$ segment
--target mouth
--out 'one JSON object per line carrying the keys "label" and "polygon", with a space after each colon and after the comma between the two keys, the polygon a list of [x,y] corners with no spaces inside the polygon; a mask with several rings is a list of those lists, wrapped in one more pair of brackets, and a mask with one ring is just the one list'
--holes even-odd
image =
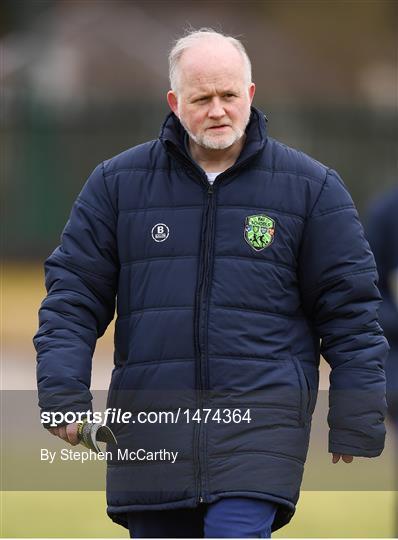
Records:
{"label": "mouth", "polygon": [[220,131],[230,127],[230,125],[221,125],[217,126],[212,126],[208,128],[209,130],[216,131]]}

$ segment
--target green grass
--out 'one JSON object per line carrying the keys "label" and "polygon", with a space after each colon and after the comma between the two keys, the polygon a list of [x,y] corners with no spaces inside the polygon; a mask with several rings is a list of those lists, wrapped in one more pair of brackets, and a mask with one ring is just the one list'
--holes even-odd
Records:
{"label": "green grass", "polygon": [[[128,530],[113,523],[106,515],[105,493],[100,491],[85,492],[31,491],[10,491],[1,493],[0,537],[41,538],[128,538]],[[394,491],[303,491],[292,523],[275,533],[274,538],[289,538],[306,537],[310,538],[341,537],[350,538],[367,537],[390,538],[394,536]],[[31,339],[37,327],[37,309],[44,295],[42,266],[5,265],[3,280],[3,311],[8,317],[3,317],[2,334],[5,343],[15,346],[23,360],[18,368],[24,373],[31,365],[33,354]],[[112,350],[112,327],[98,344]],[[373,485],[369,469],[367,473],[367,485]],[[379,474],[381,469],[371,466],[372,474]],[[8,457],[7,466],[12,465],[12,460]],[[319,471],[319,464],[315,462],[315,470]],[[34,470],[28,469],[33,476]],[[18,457],[14,450],[14,458]]]}
{"label": "green grass", "polygon": [[[56,537],[91,538],[89,537],[128,538],[128,531],[112,522],[106,515],[105,492],[2,492],[1,511],[1,537]],[[344,537],[348,538],[363,537],[393,538],[393,509],[395,493],[383,491],[361,492],[308,492],[302,492],[295,516],[290,524],[276,533],[274,538],[310,537]]]}

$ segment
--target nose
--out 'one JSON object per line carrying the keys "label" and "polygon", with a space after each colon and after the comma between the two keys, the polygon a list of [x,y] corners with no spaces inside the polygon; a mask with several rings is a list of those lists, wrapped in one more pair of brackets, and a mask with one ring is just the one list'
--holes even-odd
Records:
{"label": "nose", "polygon": [[225,112],[220,100],[218,97],[214,97],[211,101],[210,107],[208,113],[209,117],[214,119],[218,118],[222,118],[225,114]]}

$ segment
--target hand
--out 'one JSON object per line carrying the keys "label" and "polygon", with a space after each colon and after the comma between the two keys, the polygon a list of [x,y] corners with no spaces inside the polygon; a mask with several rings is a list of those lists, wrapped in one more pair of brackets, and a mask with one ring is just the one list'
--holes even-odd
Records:
{"label": "hand", "polygon": [[334,453],[333,452],[332,462],[333,464],[337,463],[340,459],[342,456],[342,460],[346,463],[351,463],[353,460],[353,456],[349,455]]}
{"label": "hand", "polygon": [[47,430],[54,435],[59,437],[65,441],[65,442],[69,443],[73,446],[79,444],[78,433],[78,423],[73,423],[65,426],[56,427],[52,427]]}

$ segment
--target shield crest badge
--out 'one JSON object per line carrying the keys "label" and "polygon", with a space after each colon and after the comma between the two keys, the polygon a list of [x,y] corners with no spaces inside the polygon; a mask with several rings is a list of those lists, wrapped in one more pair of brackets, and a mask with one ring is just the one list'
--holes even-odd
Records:
{"label": "shield crest badge", "polygon": [[274,239],[275,233],[275,220],[264,214],[259,214],[245,217],[244,237],[247,243],[256,251],[260,251],[271,245]]}

